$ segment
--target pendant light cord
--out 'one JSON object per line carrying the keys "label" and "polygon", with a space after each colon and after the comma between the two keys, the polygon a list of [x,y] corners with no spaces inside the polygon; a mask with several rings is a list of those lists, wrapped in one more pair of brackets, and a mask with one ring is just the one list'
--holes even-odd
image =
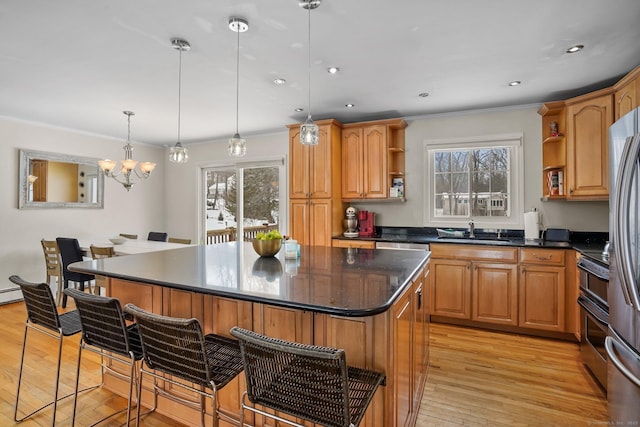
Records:
{"label": "pendant light cord", "polygon": [[311,103],[311,8],[312,10],[311,3],[312,0],[307,0],[308,6],[308,116],[310,119],[311,115],[310,105]]}
{"label": "pendant light cord", "polygon": [[180,139],[181,113],[181,70],[182,56],[183,46],[179,46],[178,51],[179,49],[179,70],[178,97],[178,115],[177,134],[178,138],[176,143],[180,143]]}
{"label": "pendant light cord", "polygon": [[240,134],[238,133],[239,125],[238,127],[239,117],[239,53],[240,31],[240,24],[238,21],[237,26],[237,53],[236,57],[237,69],[236,76],[237,80],[236,91],[236,134]]}

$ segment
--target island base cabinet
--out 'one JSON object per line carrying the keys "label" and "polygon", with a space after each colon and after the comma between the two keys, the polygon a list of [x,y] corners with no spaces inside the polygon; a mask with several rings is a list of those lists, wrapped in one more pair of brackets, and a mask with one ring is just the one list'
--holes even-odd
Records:
{"label": "island base cabinet", "polygon": [[521,327],[541,330],[565,332],[565,267],[525,266],[520,266],[519,325]]}

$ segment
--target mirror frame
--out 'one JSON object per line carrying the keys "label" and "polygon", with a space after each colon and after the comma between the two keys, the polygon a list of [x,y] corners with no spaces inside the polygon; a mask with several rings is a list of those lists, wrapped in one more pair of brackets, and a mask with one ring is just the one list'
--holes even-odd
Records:
{"label": "mirror frame", "polygon": [[[19,209],[30,209],[35,208],[37,209],[62,208],[100,209],[104,208],[104,175],[98,165],[98,159],[94,158],[68,155],[55,153],[20,149],[19,172],[19,198],[18,205]],[[97,173],[97,203],[73,202],[36,202],[28,200],[29,194],[29,185],[28,181],[29,169],[29,164],[32,159],[45,160],[67,163],[90,165],[95,165]]]}

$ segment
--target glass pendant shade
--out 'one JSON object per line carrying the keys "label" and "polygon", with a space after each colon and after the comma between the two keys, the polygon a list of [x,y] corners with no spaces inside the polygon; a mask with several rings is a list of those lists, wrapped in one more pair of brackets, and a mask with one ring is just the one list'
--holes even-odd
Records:
{"label": "glass pendant shade", "polygon": [[228,155],[236,157],[243,157],[246,153],[246,140],[236,133],[233,137],[229,139],[228,150]]}
{"label": "glass pendant shade", "polygon": [[187,163],[188,159],[188,150],[179,142],[177,142],[174,147],[170,148],[170,152],[169,161],[176,163]]}
{"label": "glass pendant shade", "polygon": [[317,125],[312,121],[310,113],[306,120],[300,129],[300,140],[303,145],[317,145],[319,141],[319,129]]}

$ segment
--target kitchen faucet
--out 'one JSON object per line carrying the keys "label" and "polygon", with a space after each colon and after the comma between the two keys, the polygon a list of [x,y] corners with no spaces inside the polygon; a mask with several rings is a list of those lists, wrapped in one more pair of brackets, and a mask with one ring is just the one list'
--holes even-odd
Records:
{"label": "kitchen faucet", "polygon": [[472,220],[468,223],[469,227],[469,238],[475,238],[475,226],[473,220]]}

